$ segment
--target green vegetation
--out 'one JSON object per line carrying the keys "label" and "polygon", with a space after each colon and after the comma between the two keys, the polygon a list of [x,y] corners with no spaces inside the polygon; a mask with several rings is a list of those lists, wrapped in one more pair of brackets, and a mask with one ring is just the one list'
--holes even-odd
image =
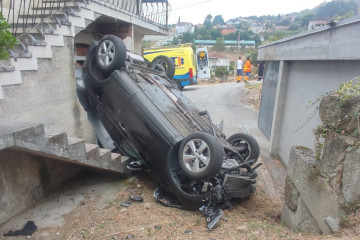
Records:
{"label": "green vegetation", "polygon": [[229,72],[227,68],[225,67],[219,66],[221,67],[216,67],[215,70],[215,76],[221,78],[227,77],[229,74]]}
{"label": "green vegetation", "polygon": [[0,13],[0,60],[8,59],[9,57],[8,50],[12,49],[17,42],[16,38],[8,31],[6,30],[11,27],[10,26],[6,21],[1,12]]}
{"label": "green vegetation", "polygon": [[224,40],[220,37],[219,36],[216,40],[216,42],[213,47],[212,49],[215,51],[225,51],[225,45]]}

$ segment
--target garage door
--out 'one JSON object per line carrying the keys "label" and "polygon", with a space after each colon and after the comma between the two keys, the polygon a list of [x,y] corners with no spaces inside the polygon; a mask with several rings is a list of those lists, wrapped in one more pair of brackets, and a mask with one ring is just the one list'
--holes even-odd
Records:
{"label": "garage door", "polygon": [[274,62],[266,62],[262,92],[261,101],[258,124],[259,128],[267,138],[270,141],[271,133],[273,116],[277,85],[279,72],[279,61]]}

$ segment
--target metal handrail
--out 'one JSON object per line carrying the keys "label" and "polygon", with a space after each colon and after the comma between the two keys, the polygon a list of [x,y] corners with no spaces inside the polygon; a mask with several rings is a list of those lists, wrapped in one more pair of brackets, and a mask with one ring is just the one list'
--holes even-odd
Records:
{"label": "metal handrail", "polygon": [[[25,33],[27,29],[33,28],[36,24],[45,21],[43,20],[53,14],[61,8],[66,6],[69,3],[73,1],[87,2],[95,2],[104,5],[117,11],[121,11],[158,26],[162,28],[168,28],[168,15],[170,10],[170,6],[167,0],[81,0],[83,1],[77,0],[7,0],[8,6],[5,6],[5,0],[0,0],[0,8],[2,13],[7,9],[7,16],[4,16],[9,24],[12,26],[11,30],[13,35],[17,36],[22,33]],[[22,30],[20,34],[20,30]]]}

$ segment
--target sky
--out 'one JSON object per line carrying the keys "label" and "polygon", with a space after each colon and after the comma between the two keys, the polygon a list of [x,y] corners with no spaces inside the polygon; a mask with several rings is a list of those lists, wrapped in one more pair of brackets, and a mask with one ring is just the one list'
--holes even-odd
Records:
{"label": "sky", "polygon": [[194,24],[203,23],[207,15],[211,14],[213,18],[217,15],[222,15],[223,19],[226,21],[232,18],[239,17],[245,17],[254,15],[256,16],[285,14],[293,12],[299,12],[306,9],[310,9],[325,1],[323,0],[250,0],[175,0],[169,0],[172,9],[169,18],[169,24],[177,23],[180,15],[181,22],[190,22]]}

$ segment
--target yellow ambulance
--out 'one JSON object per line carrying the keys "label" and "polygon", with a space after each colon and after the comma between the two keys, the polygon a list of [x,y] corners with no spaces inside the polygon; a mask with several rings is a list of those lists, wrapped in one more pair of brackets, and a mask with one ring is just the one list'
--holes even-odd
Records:
{"label": "yellow ambulance", "polygon": [[154,60],[157,56],[166,56],[173,60],[175,64],[175,74],[173,78],[174,79],[180,82],[182,88],[185,86],[190,85],[197,84],[196,71],[196,61],[193,49],[191,48],[191,44],[183,44],[178,46],[172,46],[144,51],[144,58],[150,62]]}

